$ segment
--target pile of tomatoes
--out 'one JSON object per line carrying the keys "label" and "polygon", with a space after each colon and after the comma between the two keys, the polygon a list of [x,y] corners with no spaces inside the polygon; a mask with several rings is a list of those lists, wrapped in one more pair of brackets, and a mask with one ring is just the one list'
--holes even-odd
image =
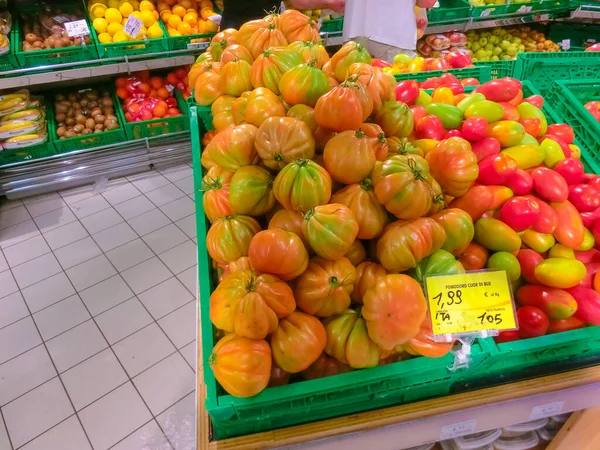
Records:
{"label": "pile of tomatoes", "polygon": [[499,340],[529,337],[600,322],[600,294],[592,287],[600,252],[593,247],[600,236],[600,177],[584,174],[572,131],[567,125],[548,125],[538,96],[524,99],[521,83],[514,79],[495,80],[476,87],[470,94],[455,77],[443,76],[432,96],[413,82],[399,83],[371,63],[371,57],[359,43],[349,42],[331,57],[318,43],[316,26],[305,16],[290,10],[217,34],[209,50],[192,68],[189,76],[197,103],[211,106],[214,130],[203,136],[203,209],[211,224],[205,242],[219,279],[210,299],[210,319],[222,336],[208,360],[219,384],[233,396],[254,396],[268,386],[287,384],[292,379],[311,379],[385,364],[416,356],[440,357],[450,352],[454,343],[434,342],[422,284],[427,276],[487,268],[506,270],[519,303],[519,332],[502,335]]}

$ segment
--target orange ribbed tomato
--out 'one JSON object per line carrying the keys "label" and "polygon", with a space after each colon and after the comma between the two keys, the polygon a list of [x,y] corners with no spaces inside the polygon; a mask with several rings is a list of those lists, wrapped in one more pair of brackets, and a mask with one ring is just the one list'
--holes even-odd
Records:
{"label": "orange ribbed tomato", "polygon": [[314,62],[316,68],[321,69],[330,59],[328,52],[322,44],[306,41],[296,41],[289,44],[287,48],[298,52],[303,58],[306,63]]}
{"label": "orange ribbed tomato", "polygon": [[308,159],[312,159],[315,154],[315,142],[310,129],[303,121],[289,117],[271,117],[264,121],[258,130],[256,137],[255,146],[258,154],[267,168],[274,170],[280,170],[286,165],[294,160],[303,158]]}
{"label": "orange ribbed tomato", "polygon": [[388,275],[388,271],[384,267],[377,263],[369,261],[365,261],[356,266],[357,278],[351,297],[352,301],[359,304],[363,304],[363,298],[367,290],[375,285],[379,280]]}
{"label": "orange ribbed tomato", "polygon": [[[272,47],[284,47],[288,45],[288,41],[283,34],[277,27],[275,23],[272,23],[258,29],[249,37],[244,45],[248,48],[255,59],[260,55],[260,53]],[[239,31],[241,32],[244,27]]]}
{"label": "orange ribbed tomato", "polygon": [[[229,274],[237,271],[244,270],[252,271],[253,269],[247,256],[245,256],[238,259],[227,264],[216,264],[218,279],[219,283]],[[255,274],[259,274],[256,270]]]}
{"label": "orange ribbed tomato", "polygon": [[316,42],[320,42],[321,40],[317,23],[309,17],[297,10],[289,9],[280,14],[278,26],[288,42],[303,41]]}
{"label": "orange ribbed tomato", "polygon": [[248,215],[256,217],[261,216],[268,212],[275,206],[276,202],[273,192],[272,186],[273,182],[273,175],[267,170],[259,166],[252,165],[250,166],[245,166],[237,170],[230,181],[229,196],[229,202],[235,213]]}
{"label": "orange ribbed tomato", "polygon": [[286,110],[279,97],[268,89],[264,88],[256,88],[249,94],[245,112],[245,121],[249,124],[260,127],[264,121],[271,117],[282,117],[286,116]]}
{"label": "orange ribbed tomato", "polygon": [[212,162],[224,169],[236,172],[241,167],[255,164],[259,162],[259,158],[256,152],[254,144],[257,131],[255,126],[248,124],[244,124],[227,128],[216,135],[207,147],[205,151]]}
{"label": "orange ribbed tomato", "polygon": [[305,212],[319,205],[327,203],[331,196],[331,179],[326,170],[313,161],[306,159],[298,159],[286,165],[279,173],[276,177],[273,186],[274,195],[284,208],[300,212]]}
{"label": "orange ribbed tomato", "polygon": [[235,124],[234,119],[232,113],[232,107],[233,103],[236,99],[234,96],[225,95],[220,97],[213,103],[211,107],[211,111],[213,119],[213,125],[216,131],[219,132],[230,126]]}
{"label": "orange ribbed tomato", "polygon": [[352,41],[348,41],[343,45],[341,49],[332,56],[331,60],[331,68],[336,79],[340,83],[346,79],[348,68],[354,63],[362,62],[371,65],[371,56],[362,44]]}
{"label": "orange ribbed tomato", "polygon": [[252,90],[252,84],[250,80],[251,65],[246,61],[242,59],[231,61],[221,67],[221,87],[224,93],[238,98],[243,92]]}
{"label": "orange ribbed tomato", "polygon": [[241,45],[237,44],[233,44],[224,49],[221,55],[220,64],[224,65],[229,62],[239,60],[244,60],[251,65],[253,64],[254,60],[251,54],[247,48]]}
{"label": "orange ribbed tomato", "polygon": [[217,381],[229,394],[238,397],[249,397],[257,394],[267,387],[271,375],[272,353],[269,344],[263,340],[255,340],[231,334],[221,339],[215,346],[209,359],[209,363]]}
{"label": "orange ribbed tomato", "polygon": [[336,260],[342,257],[351,247],[358,233],[358,225],[352,211],[344,205],[337,203],[331,203],[329,204],[317,206],[306,213],[304,217],[303,232],[311,247],[317,255],[329,260]]}
{"label": "orange ribbed tomato", "polygon": [[300,237],[294,233],[280,228],[276,228],[262,231],[256,234],[253,238],[250,244],[248,254],[252,267],[259,271],[276,275],[284,280],[291,280],[301,275],[308,268],[309,258],[308,253]]}
{"label": "orange ribbed tomato", "polygon": [[281,76],[279,84],[279,90],[283,98],[288,104],[293,105],[303,104],[314,107],[320,97],[327,93],[331,89],[326,76],[323,71],[317,68],[311,62],[298,65],[292,68]]}
{"label": "orange ribbed tomato", "polygon": [[343,83],[335,87],[318,99],[315,108],[315,118],[318,125],[327,129],[339,132],[349,130],[357,130],[361,125],[369,116],[373,110],[373,100],[371,96],[363,85],[354,81],[348,80]]}
{"label": "orange ribbed tomato", "polygon": [[211,71],[207,71],[200,74],[196,80],[194,87],[194,98],[197,103],[202,106],[210,106],[218,98],[225,94],[221,85],[221,75]]}
{"label": "orange ribbed tomato", "polygon": [[454,341],[450,342],[438,342],[434,341],[433,334],[431,327],[430,318],[426,317],[421,326],[418,334],[414,337],[410,339],[402,346],[405,351],[413,355],[434,358],[439,358],[444,356],[450,352],[454,345]]}
{"label": "orange ribbed tomato", "polygon": [[292,118],[300,120],[306,124],[313,133],[317,127],[316,121],[314,117],[314,109],[310,106],[299,104],[291,107],[288,111],[286,116]]}
{"label": "orange ribbed tomato", "polygon": [[359,183],[371,174],[376,162],[376,150],[375,146],[377,139],[368,137],[361,129],[354,131],[343,131],[332,138],[326,145],[323,154],[324,163],[327,170],[333,179],[345,184]]}
{"label": "orange ribbed tomato", "polygon": [[350,306],[350,295],[353,290],[356,279],[356,270],[347,258],[342,257],[334,261],[330,261],[319,257],[311,258],[307,269],[297,280],[294,287],[294,293],[298,307],[306,313],[322,317],[327,317],[341,313]]}
{"label": "orange ribbed tomato", "polygon": [[301,373],[302,378],[306,380],[310,380],[322,378],[349,372],[353,370],[346,364],[344,364],[324,353],[322,353],[313,364],[303,371]]}
{"label": "orange ribbed tomato", "polygon": [[281,209],[273,215],[268,224],[268,229],[275,229],[280,228],[295,234],[301,239],[304,244],[307,251],[310,249],[309,243],[304,236],[302,230],[302,226],[304,219],[301,213],[286,209]]}
{"label": "orange ribbed tomato", "polygon": [[349,259],[353,266],[357,266],[361,263],[367,259],[367,252],[362,242],[357,238],[352,244],[350,248],[344,255],[345,258]]}
{"label": "orange ribbed tomato", "polygon": [[274,47],[266,50],[261,53],[253,63],[250,75],[251,83],[254,88],[265,87],[278,95],[280,94],[279,84],[281,79],[284,74],[294,67],[303,63],[303,59],[299,53],[282,47]]}
{"label": "orange ribbed tomato", "polygon": [[202,189],[204,193],[202,198],[204,211],[211,224],[218,217],[234,214],[232,208],[229,202],[229,188],[231,179],[234,173],[221,168],[218,166],[212,166],[202,180]]}
{"label": "orange ribbed tomato", "polygon": [[469,142],[462,138],[455,137],[441,141],[433,150],[427,153],[426,158],[429,165],[431,175],[440,185],[445,194],[454,197],[460,197],[464,195],[474,183],[479,174],[479,168],[476,155],[471,149]]}
{"label": "orange ribbed tomato", "polygon": [[253,236],[261,230],[260,224],[252,217],[240,215],[225,216],[217,217],[208,231],[206,238],[207,249],[210,256],[219,263],[226,264],[248,254],[248,249]]}
{"label": "orange ribbed tomato", "polygon": [[374,111],[377,112],[385,101],[391,100],[395,100],[394,85],[390,83],[390,79],[378,68],[364,63],[355,63],[348,66],[347,77],[353,77],[357,78],[358,82],[364,85],[373,98],[374,106]]}
{"label": "orange ribbed tomato", "polygon": [[233,102],[231,111],[233,116],[234,122],[237,126],[245,122],[246,110],[249,96],[251,92],[245,92],[238,98]]}

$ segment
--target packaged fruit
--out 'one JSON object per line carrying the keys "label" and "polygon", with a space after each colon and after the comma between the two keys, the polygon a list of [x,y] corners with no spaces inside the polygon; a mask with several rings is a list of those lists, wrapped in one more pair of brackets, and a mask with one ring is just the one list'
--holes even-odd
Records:
{"label": "packaged fruit", "polygon": [[462,47],[466,45],[467,41],[467,36],[464,34],[460,32],[448,32],[444,34],[446,35],[446,36],[450,41],[450,45],[453,46],[458,47]]}
{"label": "packaged fruit", "polygon": [[83,11],[78,8],[71,9],[67,12],[60,8],[44,4],[43,10],[39,13],[34,14],[24,13],[21,14],[21,21],[22,35],[24,39],[22,43],[22,48],[25,52],[42,50],[43,49],[58,49],[75,46],[89,45],[92,43],[89,35],[73,37],[69,37],[63,24],[65,23],[84,19]]}
{"label": "packaged fruit", "polygon": [[35,121],[27,120],[22,120],[16,119],[0,123],[0,139],[9,139],[9,138],[38,131],[40,127],[40,123]]}
{"label": "packaged fruit", "polygon": [[433,50],[439,50],[437,51],[443,50],[448,48],[452,45],[450,39],[446,35],[442,34],[438,34],[434,35],[429,35],[425,36],[425,42],[431,46]]}
{"label": "packaged fruit", "polygon": [[45,131],[42,134],[42,132],[23,135],[7,139],[1,145],[6,149],[13,149],[26,147],[42,143],[47,140],[47,135]]}

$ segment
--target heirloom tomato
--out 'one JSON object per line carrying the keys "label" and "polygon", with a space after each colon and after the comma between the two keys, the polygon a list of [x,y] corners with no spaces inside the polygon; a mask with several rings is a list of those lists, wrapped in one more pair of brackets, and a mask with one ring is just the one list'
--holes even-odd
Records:
{"label": "heirloom tomato", "polygon": [[229,334],[217,342],[208,361],[216,379],[226,392],[237,397],[249,397],[257,394],[267,387],[271,375],[272,355],[271,349],[266,341],[250,339],[233,334]]}
{"label": "heirloom tomato", "polygon": [[285,208],[300,212],[305,212],[318,205],[324,204],[328,202],[331,196],[331,179],[326,170],[313,161],[306,159],[298,159],[293,161],[282,169],[276,177],[273,184],[273,191],[276,198]]}
{"label": "heirloom tomato", "polygon": [[425,106],[421,106],[415,105],[411,107],[410,108],[413,117],[413,121],[415,124],[417,123],[427,115],[427,110],[426,112]]}
{"label": "heirloom tomato", "polygon": [[286,9],[279,17],[278,26],[288,42],[303,41],[320,42],[321,40],[317,23],[308,16],[297,10],[291,9]]}
{"label": "heirloom tomato", "polygon": [[231,125],[235,125],[234,119],[232,113],[232,107],[235,97],[225,95],[220,97],[213,103],[211,107],[211,111],[213,118],[213,125],[217,132],[223,131],[223,130]]}
{"label": "heirloom tomato", "polygon": [[323,159],[326,169],[334,180],[347,184],[357,183],[360,182],[370,174],[375,166],[376,160],[375,145],[377,140],[373,138],[369,138],[360,128],[356,131],[343,131],[332,138],[326,145],[323,154]]}
{"label": "heirloom tomato", "polygon": [[317,255],[330,260],[335,260],[343,256],[350,248],[356,238],[358,231],[358,225],[352,211],[344,205],[337,203],[329,203],[331,204],[317,206],[306,213],[304,217],[303,232],[311,247]]}
{"label": "heirloom tomato", "polygon": [[517,300],[523,306],[535,306],[541,309],[545,312],[549,319],[554,320],[562,320],[570,317],[577,311],[577,303],[571,294],[561,289],[552,288],[541,286],[528,285],[520,288],[517,292]]}
{"label": "heirloom tomato", "polygon": [[360,183],[356,183],[349,185],[333,194],[330,202],[344,204],[352,211],[358,224],[358,239],[372,239],[378,236],[388,222],[387,211],[378,200],[374,192],[370,179],[365,179]]}
{"label": "heirloom tomato", "polygon": [[477,220],[486,212],[490,210],[492,205],[494,202],[494,193],[490,186],[485,186],[477,185],[471,187],[463,196],[456,198],[450,202],[449,208],[456,208],[467,212],[471,217],[473,221]]}
{"label": "heirloom tomato", "polygon": [[476,243],[472,242],[467,246],[465,251],[459,256],[459,260],[463,266],[467,271],[479,270],[485,267],[488,257],[488,253],[487,249]]}
{"label": "heirloom tomato", "polygon": [[535,269],[544,259],[540,254],[533,250],[529,249],[521,249],[517,255],[517,259],[521,267],[521,274],[524,279],[529,283],[534,284],[540,284],[535,276]]}
{"label": "heirloom tomato", "polygon": [[414,219],[420,217],[430,210],[432,202],[431,177],[427,160],[418,156],[409,156],[395,155],[375,166],[372,173],[372,180],[376,196],[380,203],[390,212],[400,219]]}
{"label": "heirloom tomato", "polygon": [[296,309],[296,304],[292,290],[289,285],[276,276],[269,274],[256,275],[253,271],[248,270],[234,271],[225,277],[210,296],[210,321],[219,329],[253,339],[263,339],[277,328],[279,319],[288,316]]}
{"label": "heirloom tomato", "polygon": [[280,228],[295,234],[302,240],[307,250],[311,249],[308,242],[304,236],[302,230],[302,226],[304,219],[301,213],[286,209],[281,209],[273,215],[268,224],[268,229],[276,229]]}
{"label": "heirloom tomato", "polygon": [[[474,101],[468,104],[468,105],[464,111],[465,120],[472,117],[482,117],[487,120],[488,123],[492,123],[501,120],[504,115],[504,109],[496,103],[486,100],[479,101]],[[462,109],[459,104],[459,109]]]}
{"label": "heirloom tomato", "polygon": [[231,43],[226,40],[218,40],[212,42],[208,49],[207,53],[209,53],[212,61],[216,62],[220,62],[222,55],[224,51]]}
{"label": "heirloom tomato", "polygon": [[274,361],[284,370],[290,373],[296,373],[306,369],[320,356],[326,345],[327,337],[325,329],[321,322],[315,317],[297,311],[279,321],[279,325],[275,331],[271,334],[271,347]]}
{"label": "heirloom tomato", "polygon": [[530,229],[525,231],[520,234],[522,241],[526,246],[536,251],[536,252],[543,253],[547,251],[555,245],[556,241],[552,234],[546,234],[537,232]]}
{"label": "heirloom tomato", "polygon": [[344,44],[340,50],[333,55],[330,61],[333,73],[337,81],[341,83],[346,79],[348,68],[354,63],[363,62],[361,63],[371,64],[371,57],[369,53],[363,45],[354,41],[349,41]]}
{"label": "heirloom tomato", "polygon": [[280,81],[283,75],[291,69],[303,63],[302,57],[295,51],[284,48],[276,48],[268,49],[261,53],[251,66],[250,77],[251,83],[254,88],[263,87],[267,88],[277,95],[280,95]]}
{"label": "heirloom tomato", "polygon": [[275,205],[276,201],[273,191],[273,177],[270,172],[261,167],[252,165],[243,167],[237,170],[230,181],[229,194],[229,202],[231,207],[235,213],[253,216],[260,216],[271,210]]}
{"label": "heirloom tomato", "polygon": [[[219,283],[228,275],[234,272],[244,270],[252,271],[253,269],[251,265],[248,257],[244,256],[237,259],[238,260],[233,261],[228,264],[217,264],[217,269],[218,279]],[[254,273],[259,274],[258,271]]]}
{"label": "heirloom tomato", "polygon": [[502,207],[498,215],[498,219],[502,221],[512,228],[515,231],[520,232],[531,228],[537,221],[540,210],[539,202],[533,196],[525,197],[520,196],[509,199]]}
{"label": "heirloom tomato", "polygon": [[208,231],[206,238],[206,244],[209,255],[219,263],[226,264],[248,254],[248,248],[253,236],[261,230],[259,223],[251,217],[240,215],[229,215],[216,218]]}
{"label": "heirloom tomato", "polygon": [[487,137],[491,137],[497,139],[502,148],[518,145],[522,141],[525,134],[524,127],[518,122],[507,120],[502,120],[489,125]]}
{"label": "heirloom tomato", "polygon": [[314,112],[316,121],[318,125],[331,130],[339,132],[347,130],[354,130],[358,129],[364,120],[370,115],[373,110],[373,99],[371,95],[362,84],[349,79],[320,97],[317,101]]}
{"label": "heirloom tomato", "polygon": [[549,258],[539,263],[535,268],[535,277],[542,285],[555,288],[566,289],[574,287],[586,277],[586,269],[584,264],[577,260],[561,258]]}
{"label": "heirloom tomato", "polygon": [[426,318],[421,325],[419,332],[415,337],[411,338],[404,344],[402,346],[404,350],[413,355],[418,355],[433,358],[439,358],[444,356],[450,352],[454,345],[454,341],[450,342],[436,342],[434,339],[429,317]]}
{"label": "heirloom tomato", "polygon": [[201,73],[196,80],[194,87],[194,98],[197,103],[202,106],[210,106],[218,98],[225,94],[222,89],[221,80],[221,75],[214,72],[208,72]]}
{"label": "heirloom tomato", "polygon": [[426,159],[429,164],[430,172],[433,177],[440,185],[444,193],[453,197],[460,197],[466,193],[478,177],[479,169],[476,156],[472,151],[470,145],[466,140],[459,138],[451,138],[440,142],[436,148],[426,154]]}
{"label": "heirloom tomato", "polygon": [[299,236],[292,232],[277,228],[262,231],[256,234],[250,243],[248,252],[248,256],[250,263],[255,270],[275,275],[286,281],[296,278],[305,271],[308,265],[308,253]]}
{"label": "heirloom tomato", "polygon": [[289,44],[287,48],[297,52],[301,55],[305,63],[314,62],[316,68],[321,69],[325,63],[327,63],[330,59],[328,52],[323,45],[317,43],[306,41],[297,41]]}
{"label": "heirloom tomato", "polygon": [[223,169],[218,166],[212,166],[202,180],[202,190],[204,193],[202,199],[204,212],[211,223],[218,217],[230,215],[234,213],[229,201],[229,191],[231,179],[235,173]]}
{"label": "heirloom tomato", "polygon": [[377,112],[381,107],[383,102],[394,99],[393,85],[385,74],[379,69],[364,63],[353,63],[348,69],[348,78],[356,78],[358,82],[364,85],[374,102],[373,111]]}
{"label": "heirloom tomato", "polygon": [[466,250],[474,236],[474,229],[473,222],[468,213],[462,210],[454,208],[448,208],[430,217],[438,222],[444,229],[446,236],[442,249],[447,251],[455,256],[459,256]]}
{"label": "heirloom tomato", "polygon": [[398,138],[393,136],[386,139],[388,148],[388,156],[390,157],[397,154],[400,155],[416,155],[421,157],[425,156],[423,150],[415,145],[406,138]]}
{"label": "heirloom tomato", "polygon": [[550,334],[563,332],[583,328],[586,326],[585,322],[573,316],[569,317],[570,318],[559,320],[550,320],[549,324],[548,333]]}
{"label": "heirloom tomato", "polygon": [[317,129],[317,125],[314,116],[314,109],[308,106],[301,104],[292,106],[288,111],[286,116],[295,119],[300,120],[306,124],[313,133]]}
{"label": "heirloom tomato", "polygon": [[405,343],[418,334],[427,312],[427,303],[420,285],[417,281],[406,275],[398,274],[391,274],[382,278],[371,288],[367,291],[363,299],[363,305],[362,314],[366,321],[369,337],[384,350],[392,350],[397,346]]}
{"label": "heirloom tomato", "polygon": [[390,272],[402,272],[415,267],[420,260],[432,254],[441,248],[446,238],[444,228],[437,222],[430,218],[420,218],[415,220],[405,221],[401,220],[388,225],[384,230],[376,245],[377,260]]}
{"label": "heirloom tomato", "polygon": [[283,386],[289,384],[290,374],[279,367],[277,365],[274,361],[272,364],[271,373],[269,382],[268,387],[274,387]]}
{"label": "heirloom tomato", "polygon": [[325,353],[322,353],[313,364],[312,364],[306,369],[300,373],[303,379],[308,380],[312,380],[327,377],[352,371],[350,367],[329,356]]}
{"label": "heirloom tomato", "polygon": [[235,125],[239,125],[245,123],[246,117],[246,113],[248,102],[249,92],[243,94],[233,102],[231,110]]}
{"label": "heirloom tomato", "polygon": [[236,44],[232,44],[225,48],[222,53],[220,63],[222,66],[232,61],[240,60],[244,60],[251,65],[253,64],[254,60],[251,54],[247,48],[241,45]]}
{"label": "heirloom tomato", "polygon": [[286,110],[279,97],[266,88],[256,88],[249,94],[245,110],[245,121],[249,124],[260,127],[264,121],[271,117],[284,117],[286,114]]}
{"label": "heirloom tomato", "polygon": [[423,285],[426,277],[437,275],[461,274],[466,272],[461,262],[456,259],[453,254],[441,249],[424,258],[418,262],[416,268],[410,271],[409,274]]}
{"label": "heirloom tomato", "polygon": [[516,257],[510,253],[502,251],[493,254],[487,259],[486,267],[493,270],[504,270],[507,274],[508,278],[511,283],[515,283],[521,275],[521,270],[520,265]]}
{"label": "heirloom tomato", "polygon": [[[239,30],[235,34],[234,42],[242,45],[246,46],[248,39],[257,31],[266,28],[270,24],[275,24],[277,21],[277,17],[270,15],[262,19],[252,20],[245,23],[241,26]],[[215,37],[219,36],[220,34],[219,32]],[[229,42],[230,39],[225,39]],[[218,40],[224,40],[223,38]]]}
{"label": "heirloom tomato", "polygon": [[213,62],[212,60],[208,60],[203,62],[195,64],[190,70],[188,74],[188,83],[190,87],[195,87],[196,81],[200,75],[206,72],[212,72],[218,74],[220,73],[221,63],[217,62]]}
{"label": "heirloom tomato", "polygon": [[419,139],[425,139],[440,140],[444,139],[446,132],[440,119],[434,115],[427,115],[418,121],[420,122],[415,123],[415,130],[416,134]]}
{"label": "heirloom tomato", "polygon": [[562,202],[552,202],[550,205],[556,214],[558,225],[554,231],[554,235],[557,241],[568,248],[576,249],[582,244],[585,236],[585,229],[580,215],[576,208],[568,201]]}
{"label": "heirloom tomato", "polygon": [[[485,138],[487,133],[488,123],[483,117],[472,117],[467,119],[462,123],[461,130],[464,138],[470,141],[479,141]],[[499,153],[499,147],[498,150]]]}
{"label": "heirloom tomato", "polygon": [[312,159],[315,154],[315,142],[310,129],[305,123],[300,120],[289,117],[271,117],[264,121],[258,130],[256,135],[255,146],[257,152],[265,166],[270,169],[276,170],[280,170],[286,165],[296,159]]}
{"label": "heirloom tomato", "polygon": [[512,342],[520,339],[519,333],[518,330],[509,330],[507,331],[500,331],[498,335],[494,337],[494,341],[499,344],[508,342]]}
{"label": "heirloom tomato", "polygon": [[[272,47],[284,47],[288,45],[288,42],[283,34],[274,23],[270,23],[263,27],[262,27],[257,30],[244,42],[239,42],[248,48],[252,55],[256,60],[262,52]],[[240,29],[240,34],[242,33],[242,29]]]}
{"label": "heirloom tomato", "polygon": [[226,95],[230,95],[238,98],[243,92],[252,90],[252,85],[250,78],[251,65],[246,61],[241,59],[229,62],[222,67],[220,72],[221,80],[222,90]]}
{"label": "heirloom tomato", "polygon": [[351,298],[354,303],[361,304],[363,303],[363,298],[367,290],[373,286],[382,278],[386,276],[388,272],[384,267],[377,263],[369,261],[365,261],[356,266],[356,271],[357,275],[354,289],[351,294]]}
{"label": "heirloom tomato", "polygon": [[356,266],[363,262],[367,259],[367,251],[362,243],[359,239],[355,239],[350,248],[344,255],[354,266]]}
{"label": "heirloom tomato", "polygon": [[325,326],[327,334],[327,344],[325,348],[325,352],[339,361],[357,369],[362,368],[375,367],[378,365],[381,353],[379,346],[372,341],[368,334],[365,319],[355,310],[349,309],[326,321]]}
{"label": "heirloom tomato", "polygon": [[600,325],[600,293],[592,289],[579,286],[576,286],[566,291],[573,296],[577,303],[577,310],[573,316],[592,325]]}
{"label": "heirloom tomato", "polygon": [[523,306],[517,310],[517,320],[519,328],[518,333],[521,338],[529,338],[543,336],[548,332],[549,324],[549,320],[546,314],[541,309],[534,306]]}
{"label": "heirloom tomato", "polygon": [[474,240],[479,244],[492,251],[500,251],[513,252],[517,250],[521,247],[521,239],[518,234],[507,225],[499,220],[491,218],[480,218],[475,224]]}
{"label": "heirloom tomato", "polygon": [[600,207],[600,190],[593,185],[587,184],[579,184],[569,186],[569,195],[568,199],[579,212],[592,212],[596,210]]}
{"label": "heirloom tomato", "polygon": [[409,136],[413,130],[414,126],[413,116],[409,107],[405,104],[394,101],[387,101],[383,103],[381,108],[375,113],[375,121],[382,129],[387,137],[396,136],[394,137],[403,138]]}
{"label": "heirloom tomato", "polygon": [[283,73],[279,82],[279,87],[276,91],[280,92],[284,100],[291,105],[297,105],[302,104],[315,107],[319,98],[331,90],[327,77],[323,71],[317,68],[311,63],[303,63],[296,66]]}

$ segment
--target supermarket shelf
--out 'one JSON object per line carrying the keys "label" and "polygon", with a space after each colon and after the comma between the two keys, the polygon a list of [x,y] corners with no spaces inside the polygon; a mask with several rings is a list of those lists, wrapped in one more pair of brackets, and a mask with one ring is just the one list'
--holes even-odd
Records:
{"label": "supermarket shelf", "polygon": [[576,10],[571,12],[570,19],[600,19],[600,5],[581,5]]}
{"label": "supermarket shelf", "polygon": [[542,22],[550,20],[551,16],[549,13],[535,14],[527,14],[529,15],[518,14],[495,17],[489,20],[474,20],[471,17],[468,21],[461,23],[448,23],[438,22],[426,27],[425,34],[431,34],[442,33],[450,31],[466,31],[476,29],[481,29],[506,26],[511,26],[537,22]]}
{"label": "supermarket shelf", "polygon": [[[198,381],[198,449],[240,450],[284,448],[291,450],[333,450],[341,448],[348,450],[361,450],[365,448],[376,448],[380,450],[393,450],[410,447],[440,440],[442,433],[447,433],[451,430],[461,430],[466,434],[524,422],[534,419],[589,408],[600,405],[600,367],[592,367],[573,371],[405,405],[248,436],[213,442],[206,440],[209,433],[208,417],[204,407],[204,385]],[[198,380],[203,380],[201,369],[198,374]]]}
{"label": "supermarket shelf", "polygon": [[191,145],[189,132],[181,132],[150,139],[139,139],[118,144],[66,153],[29,161],[0,166],[0,195],[6,195],[10,200],[93,183],[101,188],[108,179],[125,176],[155,168],[164,168],[184,163],[191,162]]}

